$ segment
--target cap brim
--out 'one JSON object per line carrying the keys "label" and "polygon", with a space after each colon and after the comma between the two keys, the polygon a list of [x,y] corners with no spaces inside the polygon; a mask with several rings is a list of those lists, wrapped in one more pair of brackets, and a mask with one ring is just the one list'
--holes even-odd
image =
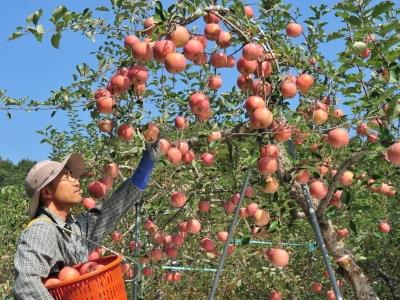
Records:
{"label": "cap brim", "polygon": [[29,206],[28,212],[31,218],[34,218],[36,214],[39,204],[40,189],[39,191],[38,189],[37,193],[36,191],[30,201]]}
{"label": "cap brim", "polygon": [[66,157],[62,163],[63,167],[65,166],[71,173],[72,177],[77,178],[77,179],[81,177],[84,171],[84,162],[83,158],[80,154],[76,153],[73,153]]}
{"label": "cap brim", "polygon": [[65,166],[71,173],[72,177],[76,178],[80,178],[84,171],[84,161],[82,156],[76,153],[73,153],[69,155],[61,162],[59,170],[52,175],[42,186],[32,197],[30,201],[29,206],[28,212],[31,218],[35,217],[39,204],[40,193],[41,189],[51,182],[62,170]]}

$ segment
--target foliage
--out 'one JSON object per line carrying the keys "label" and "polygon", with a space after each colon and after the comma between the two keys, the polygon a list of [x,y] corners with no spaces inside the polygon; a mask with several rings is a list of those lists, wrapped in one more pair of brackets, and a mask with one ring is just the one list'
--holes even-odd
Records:
{"label": "foliage", "polygon": [[23,188],[20,182],[13,186],[3,187],[0,191],[0,210],[1,214],[0,223],[0,268],[2,271],[0,275],[0,296],[3,300],[7,296],[11,295],[14,277],[13,261],[17,242],[20,234],[24,226],[27,224],[28,218],[26,214],[27,208],[27,199],[23,192]]}
{"label": "foliage", "polygon": [[3,187],[15,185],[20,185],[25,177],[30,168],[34,165],[35,162],[28,159],[24,159],[20,161],[15,166],[10,160],[4,160],[0,158],[0,188]]}
{"label": "foliage", "polygon": [[[304,20],[300,11],[280,1],[261,1],[259,12],[262,17],[256,20],[246,17],[244,5],[239,1],[221,1],[221,7],[210,7],[214,1],[180,1],[166,8],[159,2],[112,0],[109,6],[74,12],[63,6],[56,8],[50,18],[53,28],[51,41],[52,47],[59,48],[64,30],[74,30],[101,44],[95,54],[98,66],[91,66],[84,62],[78,65],[72,83],[55,91],[43,102],[14,99],[2,92],[0,100],[4,107],[19,106],[25,109],[49,108],[66,110],[70,118],[69,130],[60,132],[50,125],[40,132],[44,141],[52,146],[51,158],[60,159],[71,150],[84,154],[90,174],[82,181],[84,188],[91,180],[102,177],[104,164],[117,161],[122,173],[114,186],[129,176],[137,162],[146,139],[144,132],[150,120],[158,125],[162,137],[172,141],[187,140],[195,154],[210,152],[217,158],[215,164],[206,167],[198,158],[190,164],[171,165],[165,157],[158,163],[142,207],[142,221],[153,220],[161,232],[173,234],[178,232],[177,224],[191,218],[198,218],[202,225],[202,234],[188,236],[178,259],[150,263],[156,274],[142,282],[144,298],[167,297],[175,299],[203,299],[208,295],[212,273],[185,273],[181,281],[173,284],[164,280],[161,266],[167,263],[200,268],[216,266],[218,257],[199,249],[199,241],[206,236],[215,240],[215,232],[227,229],[232,217],[221,205],[239,191],[246,169],[253,169],[250,183],[256,193],[251,199],[245,198],[244,206],[254,201],[270,213],[271,219],[268,225],[258,228],[249,219],[240,219],[235,230],[235,237],[245,240],[267,240],[278,247],[286,242],[309,243],[314,238],[308,220],[300,215],[302,200],[292,196],[293,178],[301,168],[309,170],[314,179],[322,179],[333,189],[342,191],[341,208],[329,206],[319,218],[333,220],[335,228],[349,227],[351,235],[344,243],[365,273],[378,296],[383,299],[395,298],[399,291],[400,274],[395,262],[399,254],[398,243],[400,236],[397,198],[377,193],[385,183],[397,191],[400,186],[399,168],[385,160],[385,150],[399,139],[399,11],[392,0],[375,4],[371,1],[341,1],[331,8],[324,4],[311,7],[312,15]],[[238,58],[243,45],[251,41],[263,44],[273,66],[272,74],[263,79],[272,85],[272,92],[263,99],[274,115],[275,127],[255,129],[248,126],[249,113],[242,105],[250,94],[237,89],[229,71],[213,68],[209,64],[197,65],[190,62],[184,71],[173,75],[167,73],[163,65],[152,60],[144,62],[150,74],[144,95],[137,95],[131,87],[120,95],[114,95],[118,102],[110,116],[99,113],[96,107],[94,90],[108,85],[111,78],[124,68],[139,63],[122,42],[129,33],[155,41],[164,38],[179,24],[187,26],[192,33],[201,34],[202,22],[198,19],[212,9],[223,19],[224,29],[232,33],[232,45],[226,52]],[[286,297],[306,299],[318,298],[308,289],[313,281],[323,281],[326,292],[330,284],[321,276],[324,269],[320,252],[308,252],[305,248],[287,247],[291,257],[289,268],[279,269],[265,261],[264,253],[266,248],[243,242],[227,260],[219,287],[218,299],[262,299],[273,289],[281,290]],[[279,171],[273,176],[279,180],[279,190],[272,195],[262,192],[267,178],[256,171],[260,145],[278,143],[280,151]],[[297,76],[304,73],[311,74],[315,81],[313,88],[292,100],[283,97],[279,87],[287,75]],[[209,96],[213,115],[203,123],[188,109],[187,100],[194,91],[202,91]],[[135,138],[128,142],[119,139],[116,128],[106,135],[98,130],[98,121],[109,117],[116,124],[128,123],[135,127]],[[26,27],[19,27],[10,40],[31,33],[39,42],[47,31],[40,22],[44,11],[38,10],[28,17]],[[287,124],[292,130],[292,137],[296,145],[297,158],[290,158],[284,145],[277,142],[274,136],[279,124]],[[332,171],[340,172],[345,160],[362,151],[369,153],[348,164],[355,177],[351,186],[337,185]],[[351,138],[348,146],[336,150],[327,143],[326,133],[337,127],[349,129]],[[294,21],[306,24],[305,32],[298,40],[290,39],[285,32],[287,24]],[[177,209],[168,204],[172,191],[184,191],[189,200],[183,208]],[[208,76],[218,74],[229,79],[221,91],[212,91],[207,86]],[[143,249],[139,252],[142,259],[156,245],[148,232],[142,230]],[[156,23],[153,33],[147,35],[141,24],[148,11],[153,16]],[[314,111],[322,108],[330,111],[328,121],[322,125],[312,121]],[[322,52],[321,45],[330,45],[338,41],[342,43],[334,60]],[[178,115],[190,120],[189,129],[175,130],[172,122]],[[196,206],[203,198],[212,202],[210,214],[199,213]],[[133,215],[131,211],[117,226],[123,232],[127,232],[133,222]],[[378,232],[379,220],[388,220],[393,230],[387,235]],[[222,140],[207,143],[206,136],[217,129],[223,132]],[[342,289],[345,299],[356,298],[355,292],[347,282]],[[110,244],[122,253],[128,254],[127,245],[130,240],[127,236],[121,244]],[[368,137],[355,131],[361,123],[368,125],[371,130]],[[80,111],[90,111],[92,120],[87,124],[80,120]],[[339,27],[328,31],[328,19],[334,15]],[[331,258],[338,275],[342,280],[345,270]],[[13,222],[17,229],[24,220],[18,213]],[[213,44],[207,47],[208,54],[219,49]],[[344,116],[334,115],[339,107],[346,111]],[[367,48],[371,51],[369,56],[361,57]],[[314,204],[321,211],[321,203],[314,199]],[[327,174],[322,174],[321,166],[327,167]],[[103,243],[110,245],[109,238]]]}

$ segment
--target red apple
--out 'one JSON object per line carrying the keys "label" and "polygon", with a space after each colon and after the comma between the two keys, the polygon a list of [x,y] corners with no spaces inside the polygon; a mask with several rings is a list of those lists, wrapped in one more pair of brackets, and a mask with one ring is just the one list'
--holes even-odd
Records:
{"label": "red apple", "polygon": [[347,228],[342,228],[344,229],[337,229],[337,233],[338,237],[343,238],[347,238],[349,235],[350,234]]}
{"label": "red apple", "polygon": [[202,239],[201,243],[201,247],[205,250],[208,251],[212,251],[215,247],[215,246],[214,242],[210,239],[206,237],[207,238]]}
{"label": "red apple", "polygon": [[104,198],[106,194],[107,190],[107,188],[105,184],[99,181],[94,181],[88,184],[88,191],[90,195],[94,198]]}
{"label": "red apple", "polygon": [[286,250],[277,248],[271,248],[266,251],[266,255],[267,255],[269,259],[272,263],[273,264],[278,267],[285,267],[288,265],[289,261],[289,256]]}
{"label": "red apple", "polygon": [[318,282],[313,282],[311,286],[311,290],[316,293],[321,293],[323,288],[322,284]]}
{"label": "red apple", "polygon": [[171,238],[172,244],[176,245],[178,247],[182,246],[184,243],[184,237],[180,234],[175,234],[171,236]]}
{"label": "red apple", "polygon": [[223,242],[223,243],[227,241],[228,236],[228,232],[224,231],[221,231],[217,233],[217,237],[219,241]]}
{"label": "red apple", "polygon": [[146,277],[150,277],[153,273],[153,269],[150,267],[144,267],[143,270],[143,275]]}
{"label": "red apple", "polygon": [[96,268],[98,264],[95,262],[86,262],[88,263],[84,263],[79,269],[79,273],[82,275],[89,273],[96,270]]}
{"label": "red apple", "polygon": [[94,207],[95,207],[96,203],[94,199],[90,197],[87,197],[82,199],[82,203],[86,209],[90,209]]}
{"label": "red apple", "polygon": [[214,156],[210,153],[206,152],[201,155],[201,159],[204,164],[204,165],[209,166],[211,166],[214,162]]}
{"label": "red apple", "polygon": [[389,233],[391,229],[390,225],[388,223],[384,222],[380,222],[379,227],[379,231],[383,233]]}
{"label": "red apple", "polygon": [[72,267],[67,266],[63,268],[62,268],[59,273],[58,275],[58,279],[62,281],[72,280],[78,278],[80,275],[79,271],[75,269]]}
{"label": "red apple", "polygon": [[88,259],[89,261],[93,261],[99,259],[101,256],[99,252],[95,250],[94,250],[89,253],[89,257]]}
{"label": "red apple", "polygon": [[44,284],[46,288],[50,288],[55,285],[61,282],[62,281],[56,278],[48,278],[44,283]]}
{"label": "red apple", "polygon": [[107,176],[103,176],[99,181],[105,185],[106,187],[106,191],[108,192],[112,187],[113,182],[113,178],[111,176],[105,175]]}
{"label": "red apple", "polygon": [[198,208],[200,212],[209,212],[210,208],[210,202],[206,200],[201,200],[198,204]]}
{"label": "red apple", "polygon": [[253,197],[254,193],[254,189],[250,186],[249,186],[245,189],[244,196],[249,198]]}
{"label": "red apple", "polygon": [[133,252],[134,252],[137,247],[140,248],[141,246],[139,242],[138,244],[134,241],[130,241],[129,246],[130,251]]}
{"label": "red apple", "polygon": [[282,300],[282,293],[280,291],[275,290],[271,291],[269,300],[270,299],[271,300]]}
{"label": "red apple", "polygon": [[176,208],[179,208],[184,206],[187,200],[185,194],[181,192],[174,192],[171,196],[171,205]]}
{"label": "red apple", "polygon": [[119,166],[115,163],[110,163],[106,165],[105,165],[103,169],[104,176],[105,175],[107,175],[113,177],[111,178],[116,178],[119,174]]}
{"label": "red apple", "polygon": [[187,126],[187,122],[184,117],[180,116],[177,116],[175,119],[175,127],[178,129],[185,129]]}
{"label": "red apple", "polygon": [[123,237],[121,233],[117,231],[114,231],[112,234],[112,239],[114,242],[118,242],[122,240]]}

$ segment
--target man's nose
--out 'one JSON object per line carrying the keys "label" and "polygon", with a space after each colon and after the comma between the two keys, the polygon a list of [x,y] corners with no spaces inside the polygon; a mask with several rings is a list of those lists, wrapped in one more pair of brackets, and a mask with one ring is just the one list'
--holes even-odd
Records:
{"label": "man's nose", "polygon": [[73,184],[75,187],[79,187],[80,189],[80,184],[79,179],[78,179],[71,177],[71,182],[72,180]]}

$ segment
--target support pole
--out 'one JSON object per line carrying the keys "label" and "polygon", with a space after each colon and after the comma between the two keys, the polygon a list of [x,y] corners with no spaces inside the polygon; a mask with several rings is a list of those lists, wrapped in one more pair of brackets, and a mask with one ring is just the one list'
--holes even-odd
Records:
{"label": "support pole", "polygon": [[[318,221],[315,212],[311,199],[311,196],[309,190],[308,185],[304,184],[301,184],[301,188],[303,193],[307,210],[312,227],[315,235],[316,241],[322,253],[323,259],[328,272],[331,283],[334,291],[336,295],[336,300],[343,300],[340,289],[339,290],[334,272],[329,259],[329,255],[325,244],[322,235]],[[289,150],[290,155],[295,159],[297,158],[297,154],[292,140],[288,140],[287,143]]]}
{"label": "support pole", "polygon": [[239,201],[235,208],[234,215],[229,228],[227,240],[224,245],[224,246],[217,270],[214,277],[213,281],[212,288],[209,295],[208,300],[213,300],[217,289],[219,279],[222,272],[225,261],[227,254],[230,241],[234,233],[234,230],[239,216],[239,212],[241,205],[243,201],[245,189],[247,188],[248,183],[251,172],[251,168],[249,167],[242,186],[241,188]]}
{"label": "support pole", "polygon": [[216,272],[217,270],[218,269],[210,268],[195,268],[191,267],[173,266],[162,266],[161,268],[164,270],[182,271],[191,271],[208,272]]}
{"label": "support pole", "polygon": [[311,224],[313,228],[317,242],[322,253],[323,259],[329,275],[337,300],[343,300],[340,289],[339,289],[333,269],[330,263],[329,256],[326,246],[324,242],[315,212],[311,199],[309,190],[308,185],[304,184],[300,184],[304,195],[307,208],[310,219]]}
{"label": "support pole", "polygon": [[134,256],[136,260],[135,266],[134,267],[135,279],[133,283],[132,294],[132,298],[133,300],[137,300],[140,289],[140,275],[139,277],[140,268],[139,264],[137,261],[138,256],[139,252],[140,234],[140,211],[142,203],[143,202],[137,202],[135,205],[135,224],[134,239],[135,243]]}

